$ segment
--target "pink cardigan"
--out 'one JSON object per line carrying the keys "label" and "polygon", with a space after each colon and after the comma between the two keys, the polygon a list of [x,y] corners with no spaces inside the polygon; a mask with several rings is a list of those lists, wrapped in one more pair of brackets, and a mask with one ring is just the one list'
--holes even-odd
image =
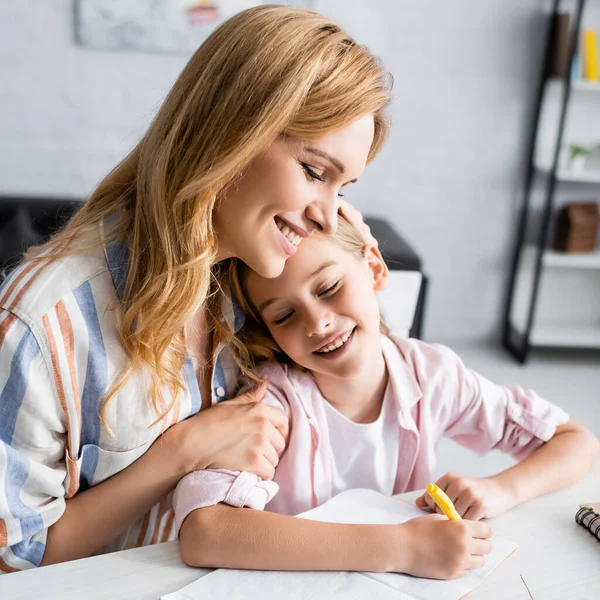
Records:
{"label": "pink cardigan", "polygon": [[[467,368],[456,354],[444,346],[427,344],[418,340],[382,336],[381,343],[401,429],[394,494],[422,488],[435,480],[436,448],[442,437],[447,437],[481,454],[497,448],[519,459],[525,458],[554,435],[556,427],[569,419],[563,410],[538,396],[535,392],[517,387],[501,387]],[[277,363],[268,363],[260,374],[270,382],[264,401],[285,411],[291,422],[288,444],[281,456],[273,481],[263,481],[255,474],[218,470],[197,471],[182,478],[173,496],[177,530],[192,510],[224,502],[233,506],[267,510],[284,514],[295,515],[320,505],[332,497],[331,451],[323,397],[311,375]]]}

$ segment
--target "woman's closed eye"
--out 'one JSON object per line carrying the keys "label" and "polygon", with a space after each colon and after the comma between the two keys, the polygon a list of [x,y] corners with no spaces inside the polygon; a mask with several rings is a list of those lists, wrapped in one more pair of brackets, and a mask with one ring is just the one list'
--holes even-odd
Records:
{"label": "woman's closed eye", "polygon": [[[304,162],[300,162],[301,165],[307,176],[310,181],[318,181],[323,183],[327,182],[324,176],[324,172],[318,173],[312,166]],[[344,194],[338,193],[338,197],[344,197]]]}
{"label": "woman's closed eye", "polygon": [[311,166],[305,162],[301,162],[301,165],[310,181],[316,181],[325,182],[325,178],[323,177],[324,173],[319,173]]}

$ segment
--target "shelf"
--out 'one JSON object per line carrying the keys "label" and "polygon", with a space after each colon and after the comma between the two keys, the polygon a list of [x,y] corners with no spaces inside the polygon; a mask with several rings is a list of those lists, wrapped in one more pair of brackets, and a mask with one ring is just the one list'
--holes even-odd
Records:
{"label": "shelf", "polygon": [[563,325],[557,324],[548,325],[538,324],[533,328],[531,335],[531,343],[533,346],[552,347],[587,348],[600,348],[600,323],[595,324],[579,324],[581,325],[567,324]]}
{"label": "shelf", "polygon": [[562,268],[585,269],[600,269],[600,249],[590,253],[579,253],[575,254],[565,253],[553,250],[545,250],[543,257],[543,264],[547,267]]}
{"label": "shelf", "polygon": [[[559,168],[556,173],[556,180],[563,182],[586,183],[600,183],[600,171],[592,171],[574,172],[566,168]],[[545,174],[549,174],[551,169],[549,165],[544,163],[537,163],[535,166],[538,171]]]}
{"label": "shelf", "polygon": [[[545,267],[565,269],[581,269],[600,270],[600,249],[590,253],[567,253],[561,252],[551,249],[546,249],[543,254],[542,262]],[[523,252],[523,261],[527,269],[533,272],[535,259],[537,255],[537,247],[531,244],[524,247]]]}
{"label": "shelf", "polygon": [[[600,296],[600,251],[589,254],[566,254],[547,249],[544,254],[535,313],[529,342],[531,346],[600,349],[600,306],[597,300]],[[522,335],[525,331],[531,298],[537,251],[536,246],[528,245],[523,248],[518,268],[514,300],[511,310],[510,321],[515,331]]]}
{"label": "shelf", "polygon": [[573,172],[567,169],[558,169],[556,176],[558,181],[567,182],[594,183],[600,183],[600,172]]}
{"label": "shelf", "polygon": [[596,81],[577,80],[571,82],[571,89],[576,91],[589,92],[600,92],[600,82]]}
{"label": "shelf", "polygon": [[[591,81],[580,79],[574,81],[570,81],[571,90],[578,92],[600,92],[600,81]],[[553,93],[561,90],[565,80],[555,77],[547,80],[547,86]]]}

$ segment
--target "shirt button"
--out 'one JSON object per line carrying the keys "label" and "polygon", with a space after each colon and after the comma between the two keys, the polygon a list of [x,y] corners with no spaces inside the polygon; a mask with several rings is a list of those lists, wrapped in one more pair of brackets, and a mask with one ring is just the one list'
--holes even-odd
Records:
{"label": "shirt button", "polygon": [[219,387],[216,389],[216,393],[218,397],[222,397],[225,396],[225,391],[223,387]]}
{"label": "shirt button", "polygon": [[513,406],[511,410],[511,415],[513,419],[518,419],[522,416],[523,412],[523,408],[522,407],[517,405],[518,406]]}

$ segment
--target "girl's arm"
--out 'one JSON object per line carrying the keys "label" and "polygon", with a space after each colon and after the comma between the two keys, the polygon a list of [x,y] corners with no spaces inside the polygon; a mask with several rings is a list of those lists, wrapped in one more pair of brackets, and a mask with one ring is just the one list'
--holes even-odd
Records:
{"label": "girl's arm", "polygon": [[447,579],[461,576],[471,569],[484,565],[484,555],[492,551],[488,539],[493,533],[488,524],[463,521],[451,521],[437,515],[413,519],[400,525],[363,525],[326,523],[260,511],[218,504],[193,511],[184,521],[180,531],[180,539],[183,558],[188,565],[201,567],[282,570],[346,570],[384,572],[405,572],[420,576]]}
{"label": "girl's arm", "polygon": [[[506,452],[518,460],[519,464],[493,477],[478,479],[447,473],[437,482],[455,504],[457,511],[465,518],[474,520],[496,516],[516,505],[539,495],[570,485],[585,476],[592,468],[598,457],[598,443],[595,437],[583,427],[571,420],[562,409],[540,397],[535,392],[515,385],[507,387],[496,384],[465,366],[461,359],[448,348],[416,341],[408,341],[409,353],[419,380],[425,402],[421,402],[422,410],[420,418],[433,432],[433,441],[445,436],[481,454],[494,450]],[[435,507],[427,493],[416,501],[419,507]]]}
{"label": "girl's arm", "polygon": [[[552,438],[519,463],[489,478],[472,478],[454,474],[446,474],[437,482],[453,501],[457,510],[464,518],[475,520],[494,517],[505,512],[515,506],[544,494],[569,486],[586,476],[595,466],[600,450],[600,445],[593,434],[575,421],[571,420],[558,426]],[[417,499],[417,505],[423,508],[437,509],[432,499],[427,493]]]}
{"label": "girl's arm", "polygon": [[587,475],[596,464],[600,449],[597,438],[588,430],[573,420],[558,426],[553,437],[527,458],[493,477],[496,482],[509,492],[514,506],[544,494],[572,485]]}

